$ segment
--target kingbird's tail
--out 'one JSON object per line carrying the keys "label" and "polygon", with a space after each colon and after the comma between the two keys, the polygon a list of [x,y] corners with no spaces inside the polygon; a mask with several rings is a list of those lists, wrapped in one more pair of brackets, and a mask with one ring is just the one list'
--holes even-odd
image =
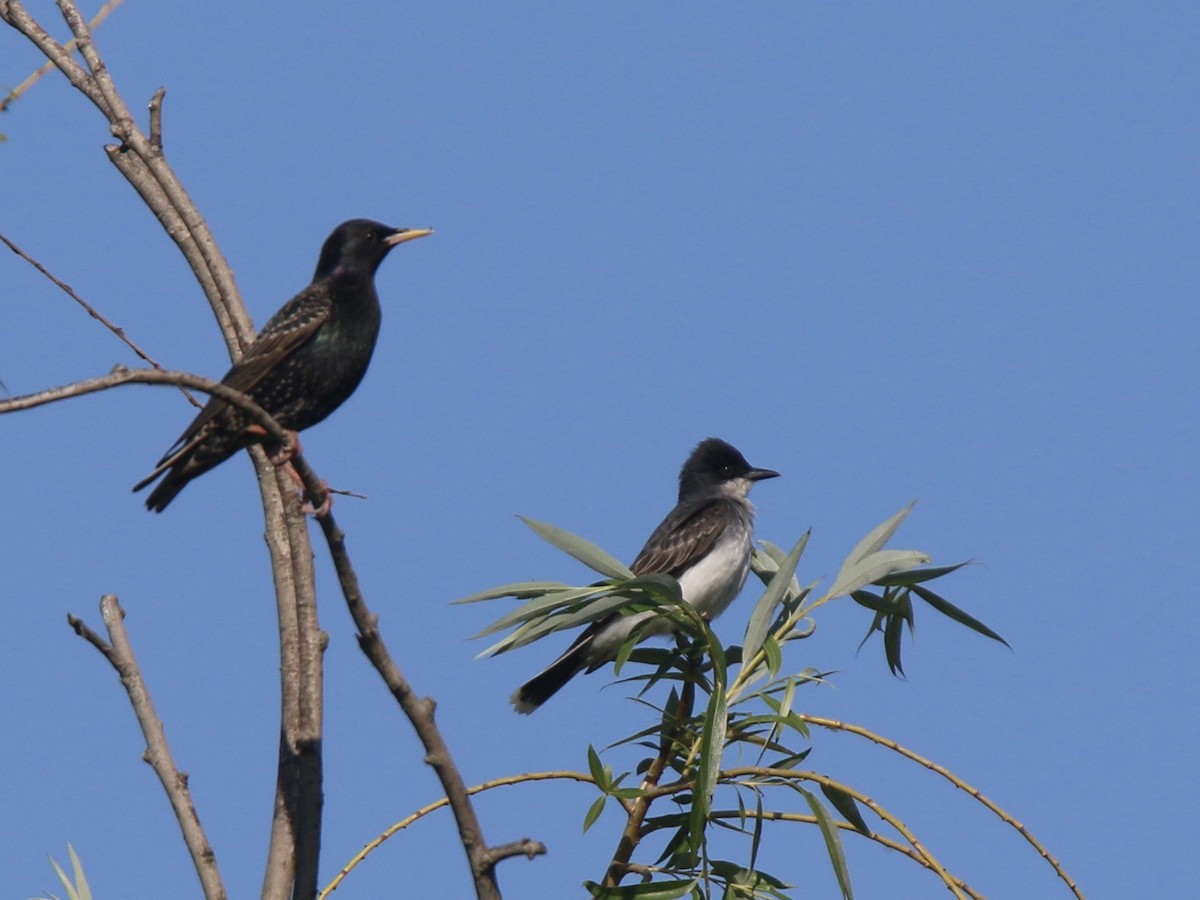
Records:
{"label": "kingbird's tail", "polygon": [[510,701],[518,713],[529,714],[536,710],[578,673],[589,667],[588,651],[592,642],[594,627],[584,631],[568,650],[543,671],[519,687],[511,696]]}

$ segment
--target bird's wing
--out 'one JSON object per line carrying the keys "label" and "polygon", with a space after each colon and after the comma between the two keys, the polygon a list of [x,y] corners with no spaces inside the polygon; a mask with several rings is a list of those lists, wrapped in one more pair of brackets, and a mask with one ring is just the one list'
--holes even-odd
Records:
{"label": "bird's wing", "polygon": [[[332,307],[331,299],[323,286],[311,285],[286,303],[268,322],[240,360],[234,364],[222,380],[223,384],[245,393],[250,393],[270,371],[310,339],[315,332],[329,317]],[[211,396],[205,406],[159,462],[156,471],[161,471],[190,450],[204,437],[205,427],[228,407],[227,401]]]}
{"label": "bird's wing", "polygon": [[694,506],[676,507],[656,529],[630,567],[636,575],[662,573],[677,576],[710,551],[730,520],[723,510],[724,499],[705,499]]}

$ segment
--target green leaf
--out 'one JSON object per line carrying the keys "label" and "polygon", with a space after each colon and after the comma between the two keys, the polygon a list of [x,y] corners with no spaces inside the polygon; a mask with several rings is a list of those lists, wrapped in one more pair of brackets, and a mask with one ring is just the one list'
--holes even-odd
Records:
{"label": "green leaf", "polygon": [[850,593],[854,601],[867,608],[877,612],[883,611],[888,607],[882,596],[874,592],[865,590],[857,590]]}
{"label": "green leaf", "polygon": [[885,656],[890,670],[893,675],[904,675],[901,660],[901,648],[904,620],[901,615],[892,615],[887,617],[884,633]]}
{"label": "green leaf", "polygon": [[860,833],[868,837],[872,837],[872,833],[863,818],[855,800],[851,795],[835,787],[821,783],[820,787],[822,792],[825,796],[850,824]]}
{"label": "green leaf", "polygon": [[722,759],[728,722],[724,687],[722,681],[714,685],[704,717],[702,734],[690,820],[692,843],[693,848],[701,846]]}
{"label": "green leaf", "polygon": [[969,564],[970,560],[953,565],[910,570],[889,575],[879,579],[875,583],[881,586],[908,586],[933,580],[955,571]]}
{"label": "green leaf", "polygon": [[825,841],[827,850],[844,899],[853,900],[853,892],[850,880],[850,875],[837,827],[825,807],[816,796],[806,789],[797,787],[807,801],[816,819]]}
{"label": "green leaf", "polygon": [[911,590],[941,613],[983,635],[998,641],[1011,649],[1010,645],[1004,639],[981,622],[928,589],[917,585],[912,585]]}
{"label": "green leaf", "polygon": [[[748,623],[743,643],[742,659],[747,661],[752,660],[764,641],[774,620],[776,609],[794,584],[794,573],[810,536],[806,533],[799,540],[788,555],[783,560],[769,582],[766,590],[756,605]],[[794,587],[798,592],[798,584]]]}
{"label": "green leaf", "polygon": [[930,562],[930,557],[921,551],[909,550],[880,550],[871,553],[853,562],[848,558],[829,593],[830,598],[852,593],[864,586],[896,572],[907,570]]}
{"label": "green leaf", "polygon": [[624,580],[632,579],[634,575],[625,565],[594,544],[561,528],[525,517],[518,517],[539,536],[559,549],[596,571],[608,577]]}
{"label": "green leaf", "polygon": [[[494,655],[531,643],[550,633],[572,629],[578,625],[590,623],[622,608],[636,606],[640,601],[615,593],[607,587],[598,596],[570,611],[539,614],[533,617],[508,636],[482,651],[480,657]],[[496,630],[495,622],[480,634],[486,634]],[[515,613],[504,618],[511,619]]]}
{"label": "green leaf", "polygon": [[649,882],[632,885],[624,885],[617,887],[604,887],[597,883],[588,881],[583,884],[595,900],[623,900],[623,898],[636,898],[636,900],[675,900],[688,894],[697,883],[699,879]]}
{"label": "green leaf", "polygon": [[768,635],[762,646],[764,653],[769,673],[773,677],[781,671],[782,665],[782,652],[778,642],[772,635]]}
{"label": "green leaf", "polygon": [[590,743],[587,749],[587,759],[589,771],[597,787],[600,791],[605,792],[609,789],[611,779],[596,751]]}
{"label": "green leaf", "polygon": [[775,712],[780,723],[786,725],[794,730],[807,740],[810,736],[807,724],[793,711],[784,709],[782,701],[763,693],[762,698]]}
{"label": "green leaf", "polygon": [[[854,548],[847,556],[829,594],[830,598],[844,595],[870,582],[871,578],[861,582],[858,577],[859,570],[863,568],[862,564],[866,559],[879,551],[887,542],[910,512],[916,501],[914,500],[904,508],[869,532]],[[883,572],[878,577],[889,573]]]}
{"label": "green leaf", "polygon": [[50,862],[58,878],[67,892],[68,900],[92,900],[92,893],[84,872],[82,864],[72,845],[68,843],[68,850],[74,877],[74,883],[53,857],[49,857]]}
{"label": "green leaf", "polygon": [[601,795],[594,800],[587,812],[583,824],[582,830],[585,834],[598,819],[602,813],[606,805],[607,799],[607,795]]}
{"label": "green leaf", "polygon": [[[776,570],[787,556],[787,552],[777,545],[769,541],[762,539],[757,542],[761,551],[765,553],[770,560],[774,561]],[[759,552],[757,548],[755,553]]]}
{"label": "green leaf", "polygon": [[592,597],[599,598],[613,593],[610,587],[588,587],[582,588],[570,588],[549,593],[521,605],[502,616],[473,636],[476,639],[555,612],[560,607],[565,608],[570,606],[573,602]]}
{"label": "green leaf", "polygon": [[897,513],[879,525],[864,537],[848,556],[847,561],[857,561],[883,547],[895,532],[917,502],[914,500]]}
{"label": "green leaf", "polygon": [[494,588],[460,599],[452,601],[452,605],[466,604],[505,597],[513,597],[519,599],[531,598],[555,591],[569,590],[571,586],[563,583],[555,582],[520,582]]}

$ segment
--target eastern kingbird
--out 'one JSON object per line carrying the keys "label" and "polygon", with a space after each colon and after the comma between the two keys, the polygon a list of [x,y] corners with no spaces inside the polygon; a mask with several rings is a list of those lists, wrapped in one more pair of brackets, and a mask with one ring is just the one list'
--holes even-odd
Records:
{"label": "eastern kingbird", "polygon": [[[680,470],[678,503],[654,531],[630,567],[634,575],[669,574],[679,582],[683,598],[710,621],[727,608],[743,587],[750,569],[754,511],[747,495],[755,482],[780,475],[776,471],[752,467],[738,450],[720,438],[707,438],[698,444]],[[652,610],[627,615],[615,614],[591,624],[552,665],[517,689],[509,700],[520,714],[534,711],[581,671],[591,672],[613,659],[637,625],[659,614]],[[641,628],[642,638],[671,631],[671,623],[665,616]]]}

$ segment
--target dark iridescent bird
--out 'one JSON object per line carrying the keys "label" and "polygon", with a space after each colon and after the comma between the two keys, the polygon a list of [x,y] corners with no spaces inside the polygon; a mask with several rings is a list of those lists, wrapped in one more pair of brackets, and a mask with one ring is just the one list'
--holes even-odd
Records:
{"label": "dark iridescent bird", "polygon": [[[222,379],[223,384],[246,393],[288,430],[298,432],[319,423],[340,406],[355,390],[368,368],[379,331],[382,313],[374,282],[375,271],[394,246],[432,233],[430,229],[399,229],[364,219],[353,219],[339,225],[324,242],[312,283],[289,301],[269,319],[247,351]],[[147,478],[132,489],[139,491],[166,473],[146,500],[147,508],[160,513],[191,480],[205,473],[247,446],[264,442],[265,434],[242,411],[213,396]]]}

